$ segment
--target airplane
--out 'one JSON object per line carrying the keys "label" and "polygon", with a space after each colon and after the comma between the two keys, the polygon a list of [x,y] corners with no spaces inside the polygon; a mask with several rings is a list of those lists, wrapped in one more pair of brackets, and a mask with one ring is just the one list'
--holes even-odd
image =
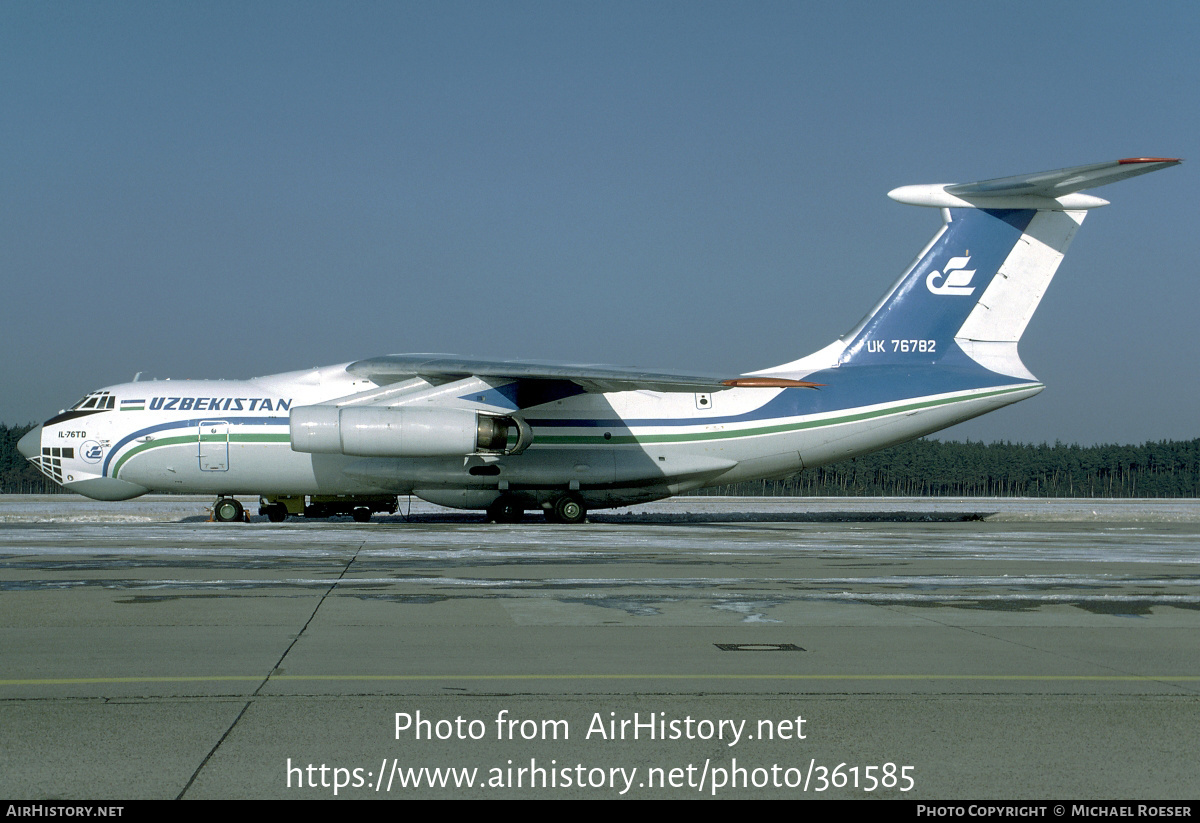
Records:
{"label": "airplane", "polygon": [[1044,388],[1018,357],[1018,342],[1087,211],[1108,203],[1081,191],[1178,164],[1178,158],[1135,158],[970,183],[905,186],[888,193],[897,202],[941,209],[943,227],[865,318],[835,342],[805,357],[741,375],[693,375],[596,366],[468,359],[436,354],[387,355],[326,367],[242,380],[137,381],[96,390],[26,434],[18,443],[19,452],[64,488],[98,500],[123,501],[148,493],[215,493],[214,520],[243,521],[249,518],[235,495],[259,495],[259,514],[272,521],[348,514],[363,522],[377,512],[395,512],[400,494],[455,508],[484,510],[491,522],[515,523],[540,508],[551,523],[583,523],[588,510],[629,506],[720,484],[781,477],[911,440],[1035,395]]}

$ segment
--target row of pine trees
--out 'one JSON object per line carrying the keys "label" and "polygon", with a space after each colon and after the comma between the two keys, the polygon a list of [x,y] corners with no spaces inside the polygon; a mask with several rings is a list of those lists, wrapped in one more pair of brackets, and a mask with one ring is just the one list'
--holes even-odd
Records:
{"label": "row of pine trees", "polygon": [[805,471],[781,480],[746,482],[707,490],[710,494],[786,496],[883,496],[1173,498],[1200,497],[1200,439],[1188,441],[1165,441],[1134,445],[1046,445],[916,440],[851,460]]}

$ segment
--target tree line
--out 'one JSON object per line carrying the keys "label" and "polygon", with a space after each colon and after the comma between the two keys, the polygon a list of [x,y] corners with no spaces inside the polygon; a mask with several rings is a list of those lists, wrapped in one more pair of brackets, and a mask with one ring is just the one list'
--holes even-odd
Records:
{"label": "tree line", "polygon": [[[739,483],[702,490],[701,494],[747,496],[867,496],[1129,497],[1174,498],[1200,497],[1200,438],[1188,441],[1165,441],[1135,445],[1099,445],[1095,446],[966,442],[916,440],[847,461],[807,470],[783,479]],[[45,494],[62,492],[62,487],[45,477],[16,450],[16,443],[34,424],[10,427],[0,422],[0,494]]]}
{"label": "tree line", "polygon": [[34,424],[10,427],[0,422],[0,493],[9,494],[34,494],[55,493],[62,490],[57,484],[45,477],[16,450],[17,443],[24,434],[33,428]]}
{"label": "tree line", "polygon": [[1095,446],[966,442],[945,442],[921,439],[853,459],[802,472],[780,480],[752,481],[711,488],[703,493],[745,496],[872,496],[1178,498],[1200,497],[1200,440],[1151,442],[1140,445],[1099,445]]}

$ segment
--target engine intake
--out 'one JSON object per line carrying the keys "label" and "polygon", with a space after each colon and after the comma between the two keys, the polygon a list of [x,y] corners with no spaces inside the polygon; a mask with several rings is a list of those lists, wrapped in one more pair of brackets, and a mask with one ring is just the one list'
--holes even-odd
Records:
{"label": "engine intake", "polygon": [[[290,413],[290,440],[293,451],[308,453],[337,454],[365,457],[443,457],[483,453],[498,454],[517,454],[530,444],[531,432],[524,420],[481,413],[468,409],[401,407],[397,408],[359,407],[340,408],[335,406],[314,405],[293,408]],[[517,428],[517,441],[512,449],[507,448],[511,428]]]}

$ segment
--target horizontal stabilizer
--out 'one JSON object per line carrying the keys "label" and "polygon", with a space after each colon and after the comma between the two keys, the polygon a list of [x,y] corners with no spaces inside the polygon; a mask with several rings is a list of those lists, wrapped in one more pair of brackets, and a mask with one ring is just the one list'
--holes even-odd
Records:
{"label": "horizontal stabilizer", "polygon": [[938,184],[903,186],[888,193],[890,198],[908,204],[944,208],[970,206],[994,208],[1085,209],[1108,205],[1106,200],[1079,192],[1178,164],[1180,159],[1142,157],[1108,162],[961,184]]}
{"label": "horizontal stabilizer", "polygon": [[974,370],[979,379],[1036,380],[1017,356],[1017,345],[1088,210],[1107,202],[1080,191],[1180,164],[1175,158],[1140,157],[967,183],[905,186],[889,193],[890,198],[905,203],[942,208],[944,226],[868,316],[842,338],[808,357],[756,372],[754,376],[804,379],[836,386],[841,380],[831,370],[845,366],[903,368],[896,373],[912,376],[918,368],[945,366],[942,375]]}
{"label": "horizontal stabilizer", "polygon": [[1080,166],[1057,170],[995,179],[973,183],[946,186],[945,191],[951,194],[963,196],[976,195],[999,196],[1018,195],[1031,195],[1054,198],[1107,184],[1177,164],[1181,160],[1169,158],[1129,158],[1116,161]]}

